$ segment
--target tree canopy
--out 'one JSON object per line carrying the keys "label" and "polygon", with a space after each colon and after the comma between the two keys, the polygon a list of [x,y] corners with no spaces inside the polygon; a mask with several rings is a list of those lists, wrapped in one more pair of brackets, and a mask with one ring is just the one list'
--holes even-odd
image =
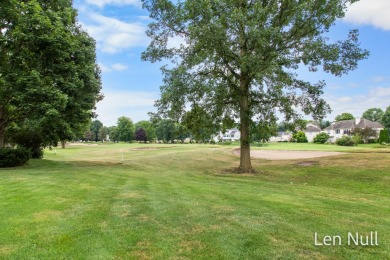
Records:
{"label": "tree canopy", "polygon": [[350,113],[343,113],[341,114],[336,116],[334,120],[335,121],[337,122],[345,120],[351,120],[356,118]]}
{"label": "tree canopy", "polygon": [[381,122],[385,128],[389,129],[390,131],[390,106],[388,106],[384,113],[382,117]]}
{"label": "tree canopy", "polygon": [[[149,26],[147,34],[152,40],[141,58],[154,62],[167,59],[174,65],[162,67],[163,85],[161,89],[161,99],[156,103],[162,115],[178,120],[184,115],[188,105],[196,105],[207,111],[216,126],[226,117],[239,118],[241,137],[240,165],[238,171],[249,172],[253,170],[250,159],[250,126],[253,120],[271,122],[279,113],[283,115],[285,120],[290,122],[300,118],[302,113],[312,115],[314,119],[320,119],[331,109],[321,97],[325,85],[325,81],[311,82],[300,79],[294,71],[303,66],[314,72],[320,68],[336,76],[340,76],[357,67],[357,62],[367,57],[369,52],[359,47],[358,30],[351,30],[347,38],[339,41],[331,41],[323,35],[328,32],[337,19],[344,17],[347,6],[357,0],[302,1],[298,0],[284,1],[247,1],[243,0],[193,1],[143,0],[143,7],[147,9],[154,20]],[[184,40],[180,45],[170,44],[174,37]]]}
{"label": "tree canopy", "polygon": [[382,117],[384,113],[382,109],[378,108],[370,108],[363,113],[362,118],[369,120],[373,122],[381,122]]}
{"label": "tree canopy", "polygon": [[101,87],[99,68],[96,63],[95,42],[77,23],[77,12],[72,7],[72,0],[61,0],[45,1],[41,0],[21,1],[13,0],[2,2],[0,6],[0,124],[0,147],[4,145],[5,128],[14,122],[22,122],[26,119],[33,120],[43,129],[53,142],[69,139],[77,132],[84,131],[85,126],[93,115],[94,105],[103,97],[100,93]]}

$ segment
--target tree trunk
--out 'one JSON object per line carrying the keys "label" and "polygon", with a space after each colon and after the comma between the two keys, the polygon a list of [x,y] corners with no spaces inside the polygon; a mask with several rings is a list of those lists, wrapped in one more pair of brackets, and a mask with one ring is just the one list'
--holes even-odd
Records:
{"label": "tree trunk", "polygon": [[61,148],[64,149],[66,148],[66,141],[65,140],[61,140]]}
{"label": "tree trunk", "polygon": [[0,122],[0,148],[3,148],[5,145],[5,128]]}
{"label": "tree trunk", "polygon": [[246,79],[241,79],[240,86],[241,91],[240,106],[240,161],[240,165],[238,171],[242,173],[249,173],[254,171],[254,170],[251,164],[250,151],[250,145],[249,134],[250,122],[249,99],[249,85]]}
{"label": "tree trunk", "polygon": [[6,123],[4,119],[4,115],[5,113],[3,109],[1,107],[0,110],[0,148],[3,148],[5,145],[5,129]]}

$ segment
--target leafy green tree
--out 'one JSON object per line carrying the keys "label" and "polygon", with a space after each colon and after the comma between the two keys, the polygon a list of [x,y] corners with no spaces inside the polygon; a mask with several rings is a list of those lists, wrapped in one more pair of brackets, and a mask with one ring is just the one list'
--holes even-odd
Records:
{"label": "leafy green tree", "polygon": [[277,135],[278,127],[276,123],[272,124],[268,124],[270,123],[263,121],[261,121],[256,124],[257,123],[253,123],[251,131],[252,140],[255,141],[263,142],[268,142],[272,136],[276,136]]}
{"label": "leafy green tree", "polygon": [[362,118],[369,120],[373,122],[381,122],[381,120],[383,116],[384,113],[382,109],[378,108],[370,108],[363,113]]}
{"label": "leafy green tree", "polygon": [[144,129],[146,133],[147,141],[151,142],[151,141],[155,140],[157,136],[156,134],[156,130],[152,123],[150,121],[142,120],[144,121],[140,121],[135,124],[135,129],[142,128]]}
{"label": "leafy green tree", "polygon": [[325,128],[330,126],[331,125],[330,121],[321,120],[319,124],[319,125],[321,129],[325,129]]}
{"label": "leafy green tree", "polygon": [[390,130],[390,106],[388,106],[381,119],[381,122],[383,126],[389,130]]}
{"label": "leafy green tree", "polygon": [[100,72],[96,64],[95,47],[95,41],[85,33],[77,23],[77,13],[72,7],[72,1],[45,1],[41,0],[21,1],[9,0],[0,5],[0,111],[0,147],[4,146],[5,129],[13,122],[22,123],[26,119],[32,120],[41,125],[53,142],[70,139],[78,132],[82,131],[85,124],[93,115],[92,111],[97,101],[101,99],[100,91],[101,87],[100,78]]}
{"label": "leafy green tree", "polygon": [[323,144],[327,142],[330,137],[327,133],[323,132],[320,133],[319,133],[313,138],[313,142],[316,143]]}
{"label": "leafy green tree", "polygon": [[118,118],[117,125],[118,140],[120,141],[127,142],[131,142],[133,139],[134,141],[134,136],[135,128],[133,123],[131,119],[127,117],[121,116],[123,117]]}
{"label": "leafy green tree", "polygon": [[366,128],[355,128],[351,131],[351,135],[356,135],[360,137],[363,141],[364,143],[368,143],[370,139],[374,140],[377,139],[378,135],[377,131],[372,128],[368,127],[364,127]]}
{"label": "leafy green tree", "polygon": [[[194,103],[206,110],[215,121],[220,121],[227,115],[233,115],[240,119],[241,145],[239,172],[249,172],[253,170],[250,158],[250,127],[252,119],[261,114],[285,114],[285,121],[294,121],[299,117],[300,108],[306,114],[310,114],[316,119],[322,118],[331,109],[321,97],[325,84],[322,80],[315,84],[299,79],[294,70],[304,64],[311,71],[316,71],[320,67],[327,72],[340,76],[357,67],[357,62],[368,56],[368,52],[359,47],[358,30],[352,30],[345,41],[330,42],[323,34],[327,33],[336,20],[344,17],[347,6],[356,0],[308,1],[248,1],[242,0],[198,1],[143,0],[143,7],[147,9],[154,20],[149,26],[147,34],[152,40],[141,58],[154,62],[168,59],[173,63],[173,67],[163,67],[164,83],[161,89],[162,93],[161,98],[156,104],[160,113],[176,120],[183,116],[187,103]],[[186,43],[179,46],[168,44],[173,36],[183,38]]]}
{"label": "leafy green tree", "polygon": [[338,122],[341,121],[346,120],[350,120],[355,119],[353,115],[349,113],[343,113],[335,117],[334,121]]}
{"label": "leafy green tree", "polygon": [[118,142],[119,140],[119,138],[117,126],[112,126],[108,128],[109,135],[110,141],[114,142]]}
{"label": "leafy green tree", "polygon": [[174,121],[170,119],[163,119],[157,124],[156,131],[157,137],[159,140],[168,141],[172,141],[176,139],[177,137],[177,130],[176,125]]}
{"label": "leafy green tree", "polygon": [[104,142],[105,141],[106,141],[108,133],[108,128],[104,126],[103,126],[101,127],[100,128],[98,134],[98,138],[99,140]]}
{"label": "leafy green tree", "polygon": [[98,120],[94,120],[94,122],[93,120],[90,127],[90,131],[93,132],[94,136],[93,137],[93,141],[97,141],[96,142],[100,140],[99,135],[99,131],[102,126],[103,128],[103,124],[102,122]]}

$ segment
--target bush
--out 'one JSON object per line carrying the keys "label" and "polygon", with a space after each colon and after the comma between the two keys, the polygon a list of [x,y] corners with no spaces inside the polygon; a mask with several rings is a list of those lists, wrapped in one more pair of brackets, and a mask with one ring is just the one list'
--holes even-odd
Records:
{"label": "bush", "polygon": [[19,148],[15,149],[7,148],[1,148],[0,151],[0,168],[11,167],[21,166],[27,163],[31,156],[30,150],[25,148]]}
{"label": "bush", "polygon": [[328,133],[322,132],[318,134],[314,137],[313,142],[316,143],[323,144],[331,137],[327,134]]}
{"label": "bush", "polygon": [[342,146],[355,146],[357,145],[354,141],[350,136],[344,136],[336,140],[336,144]]}
{"label": "bush", "polygon": [[359,135],[355,135],[351,137],[353,138],[352,139],[356,145],[359,144],[363,144],[364,142],[361,136]]}
{"label": "bush", "polygon": [[390,139],[388,130],[386,129],[384,129],[380,131],[378,142],[379,144],[386,143],[388,143],[386,144],[390,143]]}
{"label": "bush", "polygon": [[297,133],[293,134],[292,141],[294,142],[303,143],[307,143],[308,141],[306,136],[304,132],[302,131],[298,131]]}

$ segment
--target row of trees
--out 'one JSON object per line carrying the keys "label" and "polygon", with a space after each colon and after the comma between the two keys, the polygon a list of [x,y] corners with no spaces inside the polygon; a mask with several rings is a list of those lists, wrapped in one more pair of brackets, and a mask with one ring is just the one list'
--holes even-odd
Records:
{"label": "row of trees", "polygon": [[95,104],[104,97],[100,94],[101,86],[100,71],[97,65],[95,50],[95,42],[80,26],[77,22],[77,12],[72,6],[72,0],[55,0],[51,1],[41,0],[19,1],[1,1],[0,6],[0,133],[0,148],[4,147],[5,143],[14,143],[36,149],[50,145],[55,145],[59,141],[69,140],[83,132],[88,128]]}

